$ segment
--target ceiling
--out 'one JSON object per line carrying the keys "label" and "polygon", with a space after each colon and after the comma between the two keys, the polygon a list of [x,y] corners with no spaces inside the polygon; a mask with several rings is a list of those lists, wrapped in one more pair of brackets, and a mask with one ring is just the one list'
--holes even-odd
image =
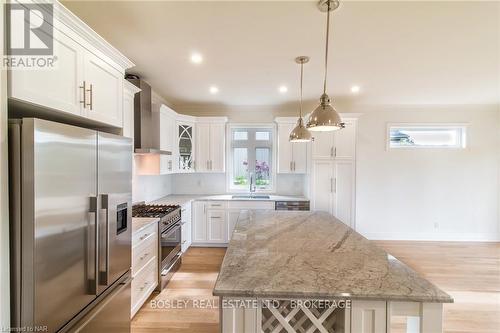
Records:
{"label": "ceiling", "polygon": [[[322,91],[325,26],[326,15],[317,10],[315,1],[197,1],[71,1],[63,3],[97,32],[132,60],[138,66],[129,71],[140,75],[152,85],[154,90],[175,106],[215,104],[228,105],[276,105],[294,102],[298,99],[299,67],[294,61],[295,56],[308,55],[312,60],[305,65],[304,98],[310,100],[318,99]],[[364,104],[500,104],[500,2],[477,2],[345,1],[333,15],[333,31],[331,38],[328,92],[335,98]],[[203,54],[203,63],[196,65],[190,62],[192,52]],[[209,91],[211,84],[219,87],[219,94],[212,95]],[[361,89],[357,95],[350,92],[353,85],[359,85]],[[284,95],[277,90],[283,84],[289,88]]]}

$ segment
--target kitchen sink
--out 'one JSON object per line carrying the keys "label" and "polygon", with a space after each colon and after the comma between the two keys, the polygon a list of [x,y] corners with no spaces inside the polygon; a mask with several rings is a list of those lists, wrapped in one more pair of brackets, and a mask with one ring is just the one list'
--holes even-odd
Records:
{"label": "kitchen sink", "polygon": [[268,195],[252,195],[246,194],[248,195],[234,195],[233,194],[232,199],[270,199],[270,196]]}

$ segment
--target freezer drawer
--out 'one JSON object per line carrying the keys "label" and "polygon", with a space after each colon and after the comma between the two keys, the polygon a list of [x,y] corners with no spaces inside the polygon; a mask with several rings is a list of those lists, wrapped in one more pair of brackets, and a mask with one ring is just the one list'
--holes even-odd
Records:
{"label": "freezer drawer", "polygon": [[76,324],[69,332],[82,333],[129,333],[131,329],[130,320],[131,310],[131,282],[130,273],[128,273],[116,285],[111,287],[111,292],[103,294],[103,299],[98,302],[91,311]]}

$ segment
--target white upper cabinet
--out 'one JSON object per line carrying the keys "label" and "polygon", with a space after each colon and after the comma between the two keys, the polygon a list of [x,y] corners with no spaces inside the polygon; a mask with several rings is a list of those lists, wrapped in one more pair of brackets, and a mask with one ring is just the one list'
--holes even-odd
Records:
{"label": "white upper cabinet", "polygon": [[196,135],[197,139],[196,144],[196,154],[197,158],[196,171],[201,172],[208,172],[210,169],[210,123],[197,123],[196,128],[197,133]]}
{"label": "white upper cabinet", "polygon": [[91,53],[87,52],[85,56],[84,71],[84,82],[86,93],[86,106],[84,109],[84,116],[90,119],[106,124],[121,127],[123,114],[122,108],[123,96],[123,74],[101,59]]}
{"label": "white upper cabinet", "polygon": [[195,157],[194,153],[195,149],[195,126],[194,122],[177,121],[176,129],[177,135],[176,157],[177,161],[176,170],[181,173],[188,172],[194,172],[195,168]]}
{"label": "white upper cabinet", "polygon": [[288,173],[292,172],[293,168],[292,163],[293,159],[292,152],[292,145],[289,141],[289,136],[290,132],[293,128],[293,124],[286,123],[278,124],[278,173]]}
{"label": "white upper cabinet", "polygon": [[79,116],[82,115],[83,105],[83,61],[84,51],[82,46],[62,32],[54,30],[54,54],[57,58],[57,65],[54,69],[46,70],[13,70],[9,71],[9,82],[8,87],[9,93],[9,97],[14,100],[22,101],[60,111],[61,112]]}
{"label": "white upper cabinet", "polygon": [[312,159],[330,159],[334,158],[334,140],[335,132],[314,132],[312,133],[314,140],[312,143]]}
{"label": "white upper cabinet", "polygon": [[210,126],[210,171],[215,172],[225,172],[225,137],[226,139],[225,130],[226,126],[224,120],[224,123],[212,123]]}
{"label": "white upper cabinet", "polygon": [[224,117],[218,118],[203,117],[197,119],[196,128],[196,172],[225,172],[225,124],[228,119]]}
{"label": "white upper cabinet", "polygon": [[314,140],[312,144],[312,157],[314,160],[325,159],[353,159],[355,156],[356,132],[356,120],[352,119],[345,119],[345,128],[336,131],[326,132],[314,132],[313,134]]}
{"label": "white upper cabinet", "polygon": [[355,155],[356,121],[345,121],[345,127],[341,130],[335,131],[334,146],[334,155],[335,159],[354,159]]}
{"label": "white upper cabinet", "polygon": [[307,151],[308,143],[293,143],[289,141],[289,136],[296,124],[294,119],[287,118],[284,120],[277,117],[278,127],[278,173],[307,173],[307,157],[308,159]]}
{"label": "white upper cabinet", "polygon": [[54,68],[45,68],[40,70],[18,69],[9,70],[8,94],[11,101],[22,106],[37,106],[42,111],[47,111],[56,116],[66,116],[92,123],[120,128],[123,126],[123,91],[125,70],[135,65],[105,41],[90,28],[57,1],[53,5],[54,14],[53,18],[54,60]]}

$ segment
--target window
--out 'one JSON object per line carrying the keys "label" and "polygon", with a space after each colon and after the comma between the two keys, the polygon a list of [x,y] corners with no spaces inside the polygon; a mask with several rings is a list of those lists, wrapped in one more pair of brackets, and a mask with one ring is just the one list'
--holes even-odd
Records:
{"label": "window", "polygon": [[253,181],[256,186],[257,191],[272,191],[274,184],[274,176],[273,145],[274,129],[272,125],[255,127],[249,126],[240,126],[232,125],[230,132],[230,150],[228,162],[229,166],[228,181],[228,189],[231,191],[249,191],[250,181],[250,176],[253,176]]}
{"label": "window", "polygon": [[426,124],[419,125],[407,124],[390,124],[388,127],[388,146],[390,149],[405,148],[465,148],[466,140],[466,125],[460,125]]}

